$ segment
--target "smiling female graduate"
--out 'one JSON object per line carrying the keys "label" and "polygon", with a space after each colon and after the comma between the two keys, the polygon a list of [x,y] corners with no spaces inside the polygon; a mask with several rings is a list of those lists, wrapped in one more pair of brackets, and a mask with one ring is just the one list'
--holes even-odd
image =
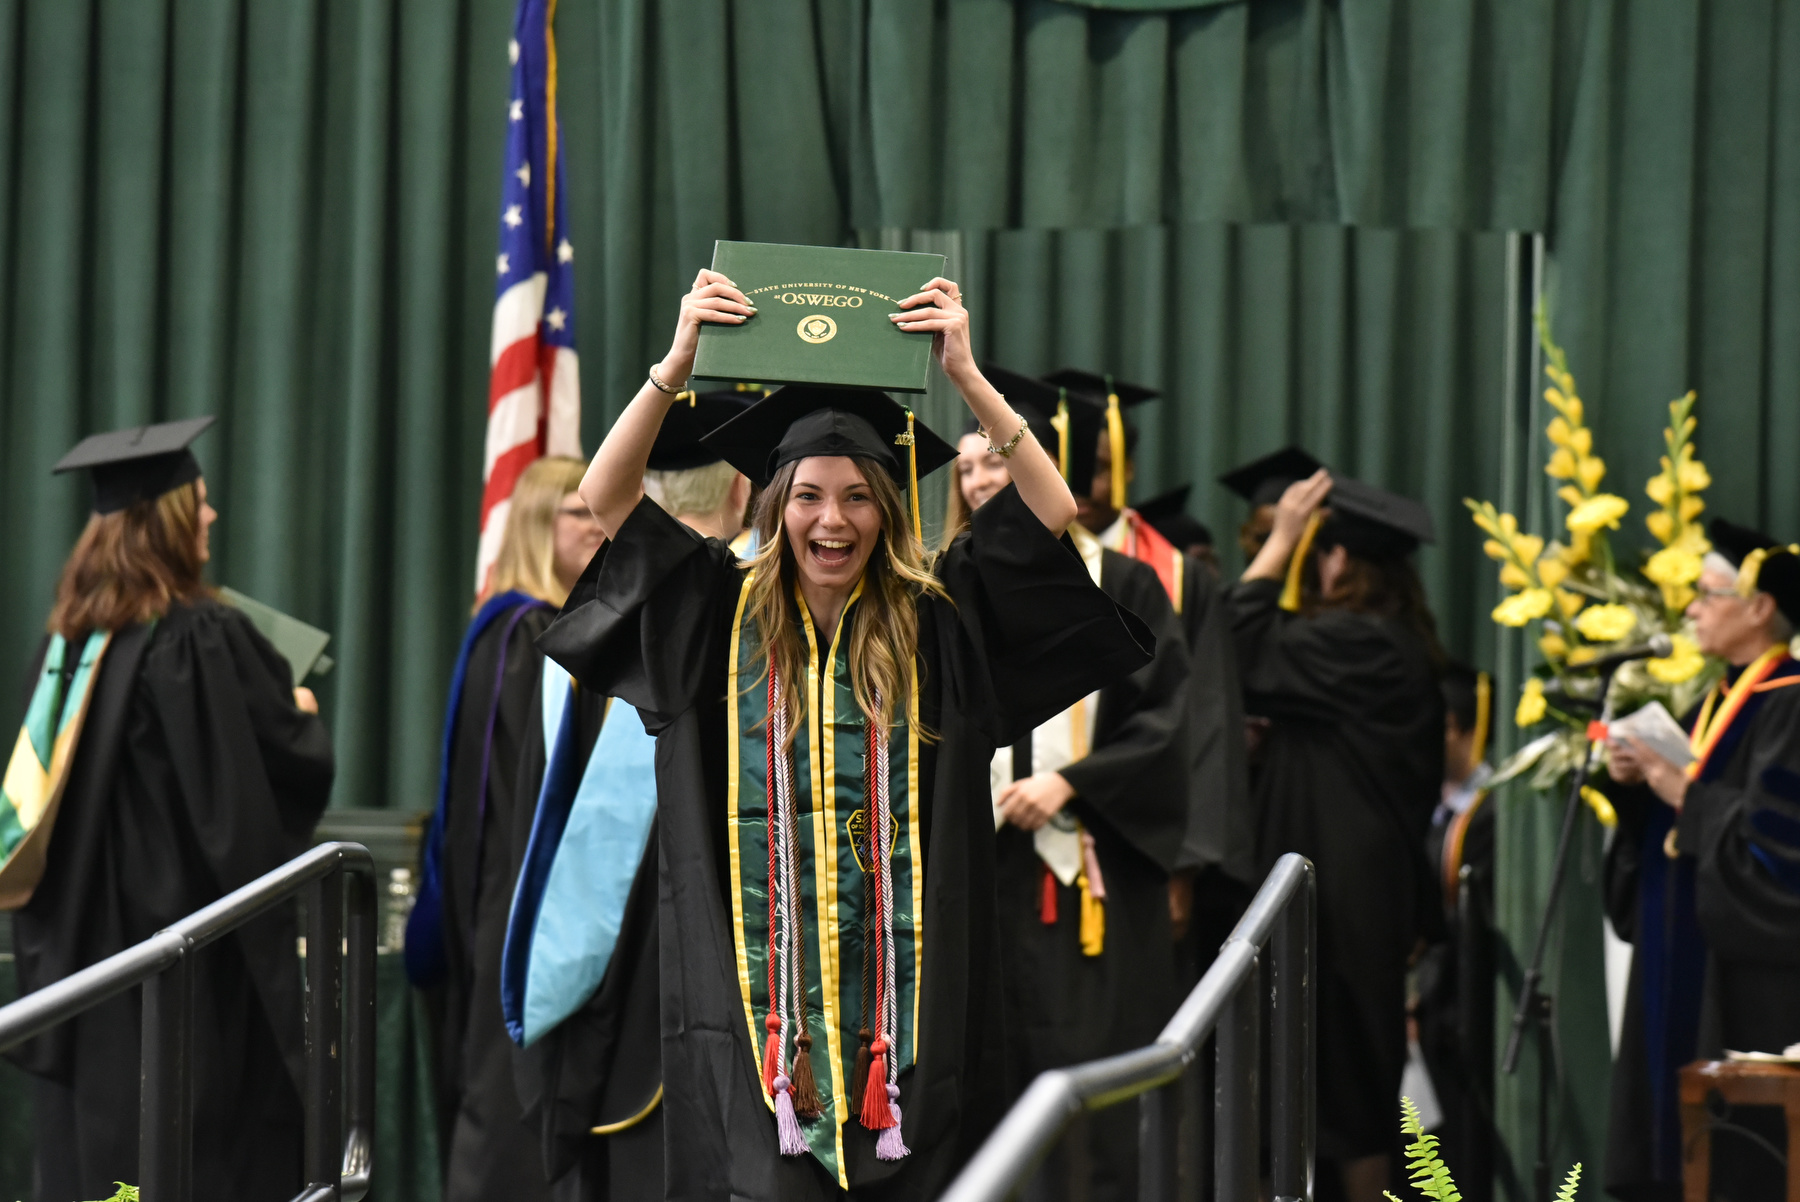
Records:
{"label": "smiling female graduate", "polygon": [[640,488],[647,452],[692,362],[701,323],[753,321],[754,310],[728,278],[703,270],[683,303],[673,345],[599,449],[581,491],[611,538],[540,645],[584,685],[635,705],[657,742],[664,1064],[669,1198],[786,1200],[862,1194],[923,1199],[939,1193],[998,1118],[1004,1095],[988,764],[994,749],[1149,660],[1154,636],[1098,590],[1063,535],[1075,506],[1054,465],[974,364],[958,286],[934,278],[892,318],[903,331],[932,334],[935,358],[1011,463],[1015,484],[981,509],[968,536],[928,561],[901,486],[950,460],[951,449],[884,394],[820,387],[782,388],[706,439],[764,487],[755,516],[760,548],[750,563],[670,518]]}

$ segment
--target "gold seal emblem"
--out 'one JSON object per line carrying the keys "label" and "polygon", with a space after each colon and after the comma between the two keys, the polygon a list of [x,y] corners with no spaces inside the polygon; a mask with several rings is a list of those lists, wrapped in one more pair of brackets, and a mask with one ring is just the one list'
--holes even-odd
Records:
{"label": "gold seal emblem", "polygon": [[804,316],[797,325],[797,333],[802,340],[812,344],[819,344],[831,340],[837,332],[837,325],[831,317],[817,313]]}
{"label": "gold seal emblem", "polygon": [[[846,821],[846,829],[849,836],[853,855],[860,870],[866,873],[872,871],[872,866],[864,862],[867,848],[870,818],[866,807],[855,810]],[[897,817],[890,812],[888,816],[888,854],[890,859],[896,847],[899,828]]]}

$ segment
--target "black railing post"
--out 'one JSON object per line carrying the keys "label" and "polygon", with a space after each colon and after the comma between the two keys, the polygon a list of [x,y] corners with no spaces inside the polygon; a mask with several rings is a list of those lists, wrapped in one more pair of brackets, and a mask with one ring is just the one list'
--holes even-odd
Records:
{"label": "black railing post", "polygon": [[192,1194],[191,1101],[188,1071],[190,1060],[192,953],[190,946],[168,967],[144,981],[142,991],[140,1082],[139,1176],[140,1196],[147,1202],[190,1202]]}
{"label": "black railing post", "polygon": [[1193,1061],[1178,1083],[1181,1091],[1181,1111],[1178,1144],[1178,1196],[1181,1202],[1203,1202],[1211,1185],[1212,1107],[1208,1104],[1213,1074],[1213,1056],[1210,1041],[1203,1041]]}
{"label": "black railing post", "polygon": [[1253,957],[1243,980],[1227,1002],[1219,1024],[1217,1036],[1217,1074],[1215,1090],[1215,1202],[1255,1202],[1260,1154],[1259,1122],[1260,1108],[1258,1085],[1260,1058],[1259,1037],[1262,997],[1260,960]]}
{"label": "black railing post", "polygon": [[342,1167],[341,998],[344,927],[344,888],[342,872],[336,870],[306,886],[307,930],[305,980],[306,1089],[304,1170],[310,1196],[338,1200]]}
{"label": "black railing post", "polygon": [[1303,884],[1288,901],[1273,930],[1271,947],[1272,1009],[1270,1028],[1270,1102],[1272,1190],[1276,1202],[1309,1202],[1313,1196],[1313,989],[1315,982],[1312,962],[1313,884],[1310,873]]}
{"label": "black railing post", "polygon": [[344,1145],[342,1202],[359,1202],[367,1191],[375,1121],[376,1045],[376,985],[377,903],[373,876],[360,873],[344,874],[347,891],[347,931],[348,949],[343,993],[347,1007],[344,1026],[348,1135]]}
{"label": "black railing post", "polygon": [[1139,1128],[1139,1202],[1175,1202],[1178,1164],[1177,1148],[1181,1109],[1181,1078],[1164,1086],[1139,1094],[1140,1121]]}

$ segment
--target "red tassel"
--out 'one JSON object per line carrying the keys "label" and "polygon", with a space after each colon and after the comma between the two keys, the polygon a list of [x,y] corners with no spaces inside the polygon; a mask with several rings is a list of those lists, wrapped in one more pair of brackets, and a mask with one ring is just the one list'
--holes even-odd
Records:
{"label": "red tassel", "polygon": [[871,1048],[872,1055],[868,1077],[864,1088],[860,1118],[862,1125],[869,1130],[882,1130],[894,1125],[895,1121],[889,1103],[886,1086],[887,1073],[885,1056],[888,1046],[885,1039],[877,1037]]}
{"label": "red tassel", "polygon": [[765,1025],[768,1032],[762,1064],[762,1078],[765,1091],[772,1096],[776,1093],[775,1078],[782,1075],[780,1062],[782,1047],[780,1032],[780,1019],[772,1009],[766,1017]]}
{"label": "red tassel", "polygon": [[1040,903],[1040,920],[1045,925],[1055,925],[1058,920],[1057,893],[1057,881],[1054,874],[1045,866],[1042,871],[1042,893]]}

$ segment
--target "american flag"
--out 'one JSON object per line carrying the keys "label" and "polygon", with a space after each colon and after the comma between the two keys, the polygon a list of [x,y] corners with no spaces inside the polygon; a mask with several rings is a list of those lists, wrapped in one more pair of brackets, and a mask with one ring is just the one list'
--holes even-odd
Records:
{"label": "american flag", "polygon": [[492,323],[491,367],[483,477],[484,481],[475,586],[481,594],[500,545],[515,482],[532,461],[545,454],[580,457],[580,398],[573,309],[573,248],[565,230],[560,136],[556,104],[556,53],[552,26],[557,0],[519,0],[509,54],[512,65],[507,138],[502,181],[496,299]]}

